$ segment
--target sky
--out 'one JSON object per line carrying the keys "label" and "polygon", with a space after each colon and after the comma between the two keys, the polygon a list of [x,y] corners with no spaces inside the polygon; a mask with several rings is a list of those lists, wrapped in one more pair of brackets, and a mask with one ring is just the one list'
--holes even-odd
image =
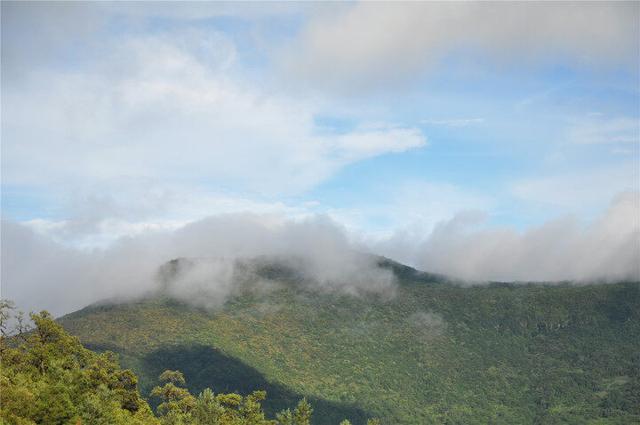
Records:
{"label": "sky", "polygon": [[[29,2],[2,1],[2,294],[31,304],[59,305],[55,293],[68,282],[81,297],[60,312],[109,294],[88,283],[101,268],[113,267],[132,277],[130,246],[137,246],[134,257],[151,258],[145,273],[173,256],[254,255],[281,253],[283,243],[315,254],[318,222],[340,241],[338,253],[352,249],[386,255],[420,268],[477,280],[640,279],[640,4],[636,2],[315,3]],[[197,250],[157,249],[183,232],[211,241]],[[256,244],[247,227],[278,242]],[[239,237],[210,222],[233,222]],[[287,229],[304,226],[301,239],[292,238]],[[124,255],[118,266],[103,261]],[[204,229],[202,234],[186,231],[194,227]]]}

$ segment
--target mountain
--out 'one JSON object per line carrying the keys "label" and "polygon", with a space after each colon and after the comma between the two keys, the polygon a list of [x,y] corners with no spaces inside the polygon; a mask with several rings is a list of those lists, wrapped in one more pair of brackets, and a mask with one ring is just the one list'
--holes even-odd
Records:
{"label": "mountain", "polygon": [[294,404],[304,395],[313,404],[315,424],[334,424],[345,418],[359,425],[369,417],[380,417],[383,424],[548,424],[561,423],[623,424],[640,423],[640,282],[583,285],[494,283],[467,287],[443,276],[424,273],[384,258],[376,262],[398,278],[394,293],[351,293],[309,285],[293,263],[271,262],[264,258],[236,265],[252,271],[219,306],[176,297],[170,286],[198,261],[183,259],[167,263],[159,272],[159,290],[135,301],[98,303],[58,319],[61,324],[91,349],[118,352],[121,363],[139,375],[142,393],[147,395],[164,369],[181,369],[193,393],[209,386],[217,392],[267,390],[266,412],[272,413]]}

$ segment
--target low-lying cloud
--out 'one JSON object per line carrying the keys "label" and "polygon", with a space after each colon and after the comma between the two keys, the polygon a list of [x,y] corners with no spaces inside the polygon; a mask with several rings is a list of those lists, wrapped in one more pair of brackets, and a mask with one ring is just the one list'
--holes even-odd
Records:
{"label": "low-lying cloud", "polygon": [[393,238],[379,245],[377,249],[409,262],[422,269],[449,275],[475,282],[491,280],[504,281],[553,281],[566,280],[589,281],[600,280],[611,281],[631,279],[640,281],[640,193],[630,192],[619,195],[602,215],[588,225],[583,225],[574,217],[566,217],[552,220],[521,233],[509,228],[484,226],[484,215],[470,212],[460,213],[452,219],[438,224],[427,238],[419,242],[409,243],[403,238]]}
{"label": "low-lying cloud", "polygon": [[378,267],[375,258],[358,252],[348,239],[344,229],[323,215],[301,220],[288,220],[280,216],[257,215],[246,213],[215,216],[190,224],[171,232],[156,232],[122,239],[105,249],[87,250],[69,248],[35,232],[23,225],[11,222],[3,222],[2,243],[2,297],[13,299],[22,310],[47,309],[56,314],[62,314],[106,298],[139,296],[158,288],[158,269],[168,261],[178,258],[192,259],[190,266],[183,269],[169,287],[169,293],[175,297],[207,307],[219,306],[234,291],[239,277],[238,261],[260,257],[281,261],[295,268],[302,278],[304,284],[321,291],[338,291],[355,295],[373,292],[387,295],[393,292],[395,282],[391,271]]}
{"label": "low-lying cloud", "polygon": [[274,281],[255,272],[252,261],[274,261],[295,272],[295,281],[313,290],[345,293],[354,295],[373,294],[392,296],[397,287],[392,271],[378,267],[376,257],[361,253],[366,250],[387,255],[427,271],[446,274],[475,283],[492,280],[543,281],[574,280],[578,282],[640,280],[640,193],[620,194],[603,215],[585,227],[572,217],[553,220],[523,233],[505,228],[483,227],[479,214],[464,213],[438,225],[425,239],[415,242],[411,235],[397,236],[380,243],[353,244],[357,237],[326,216],[311,216],[304,219],[289,219],[281,215],[233,214],[219,215],[195,222],[172,231],[155,231],[121,239],[106,248],[90,250],[69,247],[16,222],[2,222],[2,296],[13,300],[24,310],[47,309],[57,315],[69,312],[101,299],[137,297],[161,287],[160,268],[172,259],[184,258],[180,271],[174,275],[165,289],[173,297],[205,307],[216,308],[237,291],[240,283],[249,282],[255,287],[268,291]]}
{"label": "low-lying cloud", "polygon": [[429,311],[418,311],[409,316],[407,320],[408,324],[412,327],[418,339],[427,342],[440,335],[446,330],[447,324],[441,315],[437,313]]}

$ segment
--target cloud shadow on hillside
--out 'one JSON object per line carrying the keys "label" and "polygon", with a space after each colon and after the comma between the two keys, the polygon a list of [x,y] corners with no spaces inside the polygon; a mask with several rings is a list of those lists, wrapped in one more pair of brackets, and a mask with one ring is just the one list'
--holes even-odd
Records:
{"label": "cloud shadow on hillside", "polygon": [[[208,387],[219,393],[235,392],[245,395],[257,390],[265,390],[268,394],[263,406],[268,417],[275,417],[275,413],[287,408],[293,408],[305,395],[293,391],[280,384],[268,381],[259,371],[237,359],[226,355],[217,349],[203,345],[180,345],[160,348],[143,357],[137,367],[133,367],[143,380],[142,391],[146,397],[151,387],[157,384],[157,377],[166,369],[183,371],[189,389],[195,395]],[[357,406],[334,402],[319,398],[307,396],[307,400],[312,404],[314,410],[313,421],[314,425],[336,424],[345,419],[349,419],[354,425],[365,424],[367,419],[373,416]],[[149,401],[154,404],[154,400]]]}

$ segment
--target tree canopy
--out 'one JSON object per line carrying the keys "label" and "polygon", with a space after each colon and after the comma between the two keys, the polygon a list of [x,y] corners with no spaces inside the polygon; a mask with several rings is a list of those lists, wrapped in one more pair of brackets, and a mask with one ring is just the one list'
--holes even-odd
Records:
{"label": "tree canopy", "polygon": [[209,387],[194,397],[187,388],[184,376],[180,371],[166,370],[160,376],[161,385],[154,388],[151,395],[160,400],[156,416],[145,399],[139,393],[137,376],[129,370],[121,369],[116,355],[110,352],[97,353],[85,348],[76,337],[69,335],[46,311],[29,315],[34,327],[27,330],[20,314],[14,315],[15,322],[14,331],[8,331],[13,305],[7,301],[0,301],[0,353],[2,361],[0,372],[0,425],[27,425],[34,424],[59,425],[310,425],[313,410],[310,404],[303,398],[293,410],[288,409],[276,415],[276,419],[267,419],[261,403],[266,397],[266,391],[257,391],[245,396],[235,393],[215,394]]}

